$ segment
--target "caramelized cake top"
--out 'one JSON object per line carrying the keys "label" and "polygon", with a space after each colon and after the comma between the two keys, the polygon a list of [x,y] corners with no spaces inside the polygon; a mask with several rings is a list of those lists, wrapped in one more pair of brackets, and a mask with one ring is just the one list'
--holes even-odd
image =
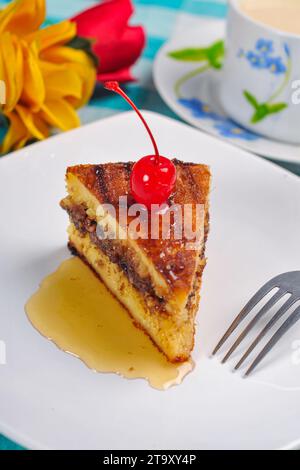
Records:
{"label": "caramelized cake top", "polygon": [[[176,240],[172,231],[170,239],[150,239],[139,239],[135,241],[165,280],[174,293],[179,291],[186,294],[191,291],[194,277],[201,255],[203,255],[202,250],[186,250],[186,241],[194,241],[183,238]],[[135,202],[130,193],[130,176],[134,162],[126,163],[111,163],[95,165],[79,165],[67,168],[67,176],[74,175],[101,204],[111,204],[117,208],[120,196],[128,196],[128,207]],[[181,162],[173,159],[176,168],[177,175],[175,188],[168,202],[172,204],[203,204],[205,208],[205,233],[208,228],[208,199],[210,184],[210,171],[208,166],[199,164]],[[195,218],[195,212],[192,217]]]}

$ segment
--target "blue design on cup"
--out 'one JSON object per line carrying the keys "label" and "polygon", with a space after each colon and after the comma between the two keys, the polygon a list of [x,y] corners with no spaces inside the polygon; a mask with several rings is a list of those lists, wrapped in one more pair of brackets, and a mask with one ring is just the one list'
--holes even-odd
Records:
{"label": "blue design on cup", "polygon": [[290,57],[291,55],[290,48],[288,44],[286,42],[284,45],[284,49],[287,56]]}
{"label": "blue design on cup", "polygon": [[[260,69],[268,70],[272,73],[276,75],[280,75],[286,73],[287,69],[282,57],[272,55],[274,51],[273,41],[261,38],[257,40],[254,51],[245,51],[241,48],[238,53],[238,57],[246,59],[253,68]],[[286,44],[284,44],[284,51],[289,58],[290,54],[289,46]]]}
{"label": "blue design on cup", "polygon": [[250,64],[253,68],[261,69],[265,69],[268,68],[266,60],[266,58],[264,55],[260,56],[260,55],[252,51],[248,51],[245,55],[246,58]]}
{"label": "blue design on cup", "polygon": [[267,40],[262,38],[258,40],[255,47],[257,51],[258,51],[262,54],[266,54],[267,55],[273,53],[274,49],[273,47],[273,43],[271,40]]}
{"label": "blue design on cup", "polygon": [[192,116],[198,119],[208,119],[213,121],[213,125],[215,129],[219,131],[220,136],[225,137],[239,139],[243,140],[252,141],[259,139],[259,136],[249,131],[238,125],[230,119],[229,119],[214,112],[209,105],[196,98],[182,98],[177,101],[191,112]]}
{"label": "blue design on cup", "polygon": [[280,57],[275,57],[277,58],[268,58],[267,62],[268,68],[269,69],[271,73],[278,75],[283,74],[285,73],[287,69],[285,65]]}
{"label": "blue design on cup", "polygon": [[277,101],[287,86],[290,80],[292,64],[290,49],[289,45],[287,43],[283,43],[282,47],[285,54],[284,58],[273,55],[274,50],[273,41],[260,38],[256,42],[254,51],[245,51],[241,48],[237,54],[237,58],[245,58],[253,68],[266,70],[272,74],[279,76],[283,75],[283,81],[273,94],[269,98],[262,101],[251,92],[251,90],[244,90],[243,93],[248,103],[252,109],[251,124],[256,124],[265,119],[271,115],[280,113],[288,107],[288,103],[281,101]]}

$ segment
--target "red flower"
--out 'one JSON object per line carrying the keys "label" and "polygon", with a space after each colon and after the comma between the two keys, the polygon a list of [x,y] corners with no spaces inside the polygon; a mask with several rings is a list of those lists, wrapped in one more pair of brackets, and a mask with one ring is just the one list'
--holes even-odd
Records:
{"label": "red flower", "polygon": [[77,24],[77,34],[79,36],[91,39],[95,41],[92,46],[93,51],[99,59],[99,65],[97,79],[102,82],[109,80],[115,80],[120,82],[133,81],[134,79],[130,72],[130,68],[136,61],[140,55],[145,44],[145,34],[142,26],[129,26],[128,21],[134,11],[131,0],[106,0],[98,5],[82,12],[71,19]]}

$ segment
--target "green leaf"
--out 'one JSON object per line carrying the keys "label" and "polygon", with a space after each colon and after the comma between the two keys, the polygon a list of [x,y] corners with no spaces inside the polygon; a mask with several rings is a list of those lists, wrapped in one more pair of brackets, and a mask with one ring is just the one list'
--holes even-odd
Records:
{"label": "green leaf", "polygon": [[269,104],[268,107],[268,113],[271,114],[277,113],[280,112],[288,107],[288,104],[286,103],[278,103],[274,104]]}
{"label": "green leaf", "polygon": [[222,66],[225,53],[225,48],[223,39],[214,43],[209,47],[206,49],[207,58],[210,64],[213,68],[220,69]]}
{"label": "green leaf", "polygon": [[182,61],[195,62],[207,60],[206,48],[186,48],[184,49],[183,49],[171,52],[168,53],[168,56],[176,60]]}
{"label": "green leaf", "polygon": [[247,100],[253,107],[253,108],[257,110],[259,107],[260,106],[256,98],[249,92],[245,90],[244,93],[244,95]]}
{"label": "green leaf", "polygon": [[278,113],[287,108],[289,106],[285,103],[278,103],[274,104],[262,103],[264,104],[259,104],[253,116],[251,121],[252,123],[256,123],[262,120],[268,116],[269,115],[273,114]]}
{"label": "green leaf", "polygon": [[170,52],[168,54],[169,57],[176,60],[188,62],[199,62],[206,61],[214,68],[219,69],[222,67],[223,59],[225,51],[224,45],[224,41],[220,40],[205,48],[186,48]]}
{"label": "green leaf", "polygon": [[256,111],[252,117],[251,121],[252,123],[256,123],[264,119],[269,113],[268,107],[266,104],[262,104],[260,105],[259,105]]}
{"label": "green leaf", "polygon": [[93,52],[92,48],[93,40],[78,36],[75,36],[68,44],[67,42],[67,46],[73,48],[73,49],[82,50],[90,57],[94,64],[97,69],[99,65],[99,60],[95,53]]}

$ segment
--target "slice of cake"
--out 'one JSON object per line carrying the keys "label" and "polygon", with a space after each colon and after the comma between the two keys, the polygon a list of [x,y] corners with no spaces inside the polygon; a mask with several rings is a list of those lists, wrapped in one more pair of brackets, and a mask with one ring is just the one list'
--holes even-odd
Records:
{"label": "slice of cake", "polygon": [[[97,165],[81,165],[68,168],[66,178],[68,195],[60,204],[70,215],[69,238],[69,248],[90,266],[128,311],[137,326],[143,329],[171,362],[188,360],[194,344],[195,318],[198,307],[202,274],[205,266],[205,243],[208,231],[208,198],[210,183],[210,172],[207,166],[173,160],[177,176],[174,190],[168,202],[168,206],[178,208],[169,214],[170,230],[167,237],[162,221],[155,228],[155,234],[153,238],[151,211],[147,214],[147,222],[140,231],[140,238],[133,237],[130,227],[135,218],[132,214],[128,215],[127,226],[120,222],[120,211],[124,212],[124,202],[120,204],[120,198],[127,199],[125,213],[135,202],[130,194],[130,179],[133,163],[112,163]],[[188,219],[195,232],[195,238],[177,230],[179,222],[177,211],[187,207],[188,211],[182,210],[183,226]],[[196,224],[198,221],[196,207],[202,207],[203,223],[199,228]],[[115,213],[108,212],[106,208],[107,203],[115,209]],[[163,216],[163,210],[155,215]],[[103,232],[110,234],[103,238]],[[145,237],[145,225],[147,229],[147,237]]]}

